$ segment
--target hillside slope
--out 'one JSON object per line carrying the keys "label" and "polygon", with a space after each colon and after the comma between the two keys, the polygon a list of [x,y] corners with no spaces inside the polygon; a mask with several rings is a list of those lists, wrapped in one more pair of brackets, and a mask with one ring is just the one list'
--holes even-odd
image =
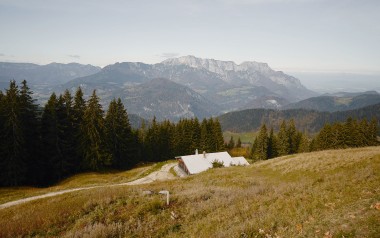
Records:
{"label": "hillside slope", "polygon": [[314,97],[284,106],[282,109],[308,109],[312,110],[333,112],[338,111],[344,111],[357,109],[363,107],[380,103],[380,94],[375,91],[368,91],[370,92],[365,92],[358,94],[349,95],[349,92],[345,95],[330,96],[326,95],[317,97]]}
{"label": "hillside slope", "polygon": [[244,132],[255,131],[259,129],[261,125],[265,123],[269,127],[273,127],[277,130],[283,119],[284,120],[294,119],[297,129],[303,131],[307,131],[310,133],[318,132],[326,123],[342,122],[351,117],[360,120],[366,118],[369,122],[372,118],[376,118],[380,124],[380,104],[377,104],[353,110],[333,112],[321,112],[312,110],[300,109],[277,110],[263,109],[251,109],[227,113],[218,117],[222,127],[223,131]]}
{"label": "hillside slope", "polygon": [[[327,151],[287,156],[257,163],[247,167],[234,167],[210,170],[196,176],[139,186],[100,188],[41,200],[0,210],[0,237],[28,236],[97,237],[226,237],[321,237],[376,237],[380,232],[380,190],[379,186],[380,176],[380,146],[367,148]],[[164,189],[171,192],[170,206],[165,205],[165,198],[160,194],[143,195],[143,190],[152,190],[157,192]]]}

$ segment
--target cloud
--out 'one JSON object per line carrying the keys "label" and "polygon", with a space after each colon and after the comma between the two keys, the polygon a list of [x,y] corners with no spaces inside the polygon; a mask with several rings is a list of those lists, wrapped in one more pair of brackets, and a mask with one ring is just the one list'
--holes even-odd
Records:
{"label": "cloud", "polygon": [[1,53],[0,52],[0,57],[7,56],[5,54]]}
{"label": "cloud", "polygon": [[163,53],[158,55],[159,57],[167,59],[168,58],[174,58],[179,56],[181,54],[177,53],[173,53],[165,52],[167,53]]}
{"label": "cloud", "polygon": [[75,58],[75,59],[79,59],[82,57],[79,55],[68,55],[68,57]]}

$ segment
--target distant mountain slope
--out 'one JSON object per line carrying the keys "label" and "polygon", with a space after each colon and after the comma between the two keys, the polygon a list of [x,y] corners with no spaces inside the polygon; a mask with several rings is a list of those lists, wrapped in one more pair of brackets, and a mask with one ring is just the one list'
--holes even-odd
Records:
{"label": "distant mountain slope", "polygon": [[289,101],[283,98],[269,95],[264,96],[258,97],[250,101],[244,105],[241,109],[263,108],[268,109],[279,109],[283,107],[284,105],[288,105],[289,103]]}
{"label": "distant mountain slope", "polygon": [[82,65],[77,63],[61,64],[57,63],[53,63],[45,65],[41,65],[26,63],[14,63],[0,62],[0,82],[8,84],[10,80],[15,79],[16,81],[27,80],[29,85],[33,86],[38,85],[45,85],[47,86],[63,84],[75,78],[94,74],[100,71],[102,68],[90,65]]}
{"label": "distant mountain slope", "polygon": [[143,121],[145,121],[145,119],[137,115],[133,114],[132,114],[127,111],[129,120],[130,122],[131,127],[135,129],[137,129],[141,127]]}
{"label": "distant mountain slope", "polygon": [[278,128],[282,120],[287,120],[294,119],[298,129],[302,131],[306,130],[311,133],[319,131],[325,123],[332,123],[338,121],[345,121],[348,117],[371,120],[372,118],[376,118],[380,123],[380,104],[369,106],[363,108],[347,111],[329,113],[331,112],[321,112],[303,109],[293,109],[278,111],[280,110],[260,109],[252,109],[227,113],[218,117],[222,126],[223,130],[242,132],[253,131],[258,130],[261,125],[265,123],[267,126],[271,127]]}
{"label": "distant mountain slope", "polygon": [[[188,118],[192,117],[203,118],[215,115],[220,111],[219,106],[213,103],[199,94],[187,87],[173,82],[167,79],[162,78],[158,78],[139,85],[125,88],[115,92],[111,97],[120,97],[129,112],[150,120],[154,115],[159,120],[169,119],[170,120],[176,121],[182,118]],[[105,100],[111,99],[110,96],[109,98],[105,98]]]}
{"label": "distant mountain slope", "polygon": [[330,112],[351,110],[375,104],[380,103],[380,96],[377,92],[373,91],[374,92],[354,93],[339,93],[333,96],[324,96],[314,97],[295,103],[284,106],[282,109],[307,109],[321,111],[326,111]]}

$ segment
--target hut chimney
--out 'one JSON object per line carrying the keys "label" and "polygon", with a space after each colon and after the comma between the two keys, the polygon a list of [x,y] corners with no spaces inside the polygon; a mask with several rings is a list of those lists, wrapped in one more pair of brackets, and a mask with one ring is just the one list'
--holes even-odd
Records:
{"label": "hut chimney", "polygon": [[203,158],[206,158],[206,151],[203,151]]}
{"label": "hut chimney", "polygon": [[198,155],[198,149],[195,150],[195,155]]}

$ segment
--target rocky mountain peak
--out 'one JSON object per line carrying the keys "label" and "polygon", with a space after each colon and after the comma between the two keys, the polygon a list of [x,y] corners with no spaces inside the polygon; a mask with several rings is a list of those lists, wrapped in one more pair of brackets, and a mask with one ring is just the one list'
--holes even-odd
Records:
{"label": "rocky mountain peak", "polygon": [[172,65],[186,65],[190,67],[200,69],[204,69],[217,74],[221,75],[225,75],[229,72],[233,71],[234,72],[240,72],[244,71],[266,73],[272,73],[276,72],[269,67],[267,63],[264,63],[252,61],[248,61],[244,62],[239,65],[232,61],[224,61],[212,59],[197,58],[197,57],[189,55],[190,56],[183,56],[181,57],[168,59],[162,62],[162,64],[174,66]]}

